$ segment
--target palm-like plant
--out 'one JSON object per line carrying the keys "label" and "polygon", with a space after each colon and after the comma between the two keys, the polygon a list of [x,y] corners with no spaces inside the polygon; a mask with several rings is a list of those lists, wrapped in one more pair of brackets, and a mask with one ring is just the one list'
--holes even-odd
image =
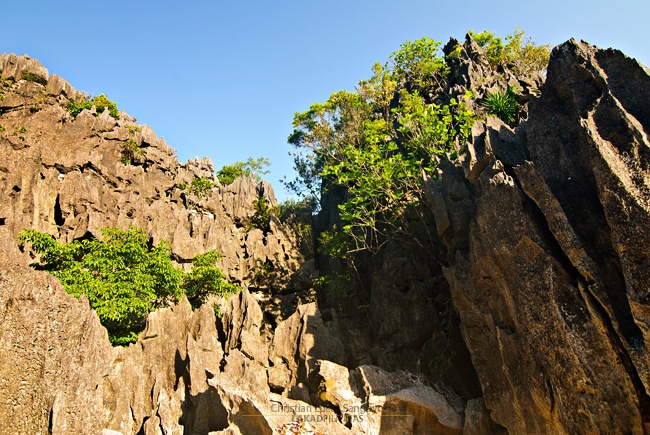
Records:
{"label": "palm-like plant", "polygon": [[482,106],[486,108],[488,114],[491,115],[496,116],[512,127],[516,126],[518,122],[519,105],[515,98],[513,93],[511,90],[505,91],[500,91],[498,90],[486,95],[481,103]]}

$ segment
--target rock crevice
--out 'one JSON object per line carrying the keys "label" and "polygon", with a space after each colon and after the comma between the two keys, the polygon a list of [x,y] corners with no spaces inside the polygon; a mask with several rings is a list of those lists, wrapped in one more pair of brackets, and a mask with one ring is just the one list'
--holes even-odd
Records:
{"label": "rock crevice", "polygon": [[[648,166],[644,157],[650,149],[645,126],[640,120],[647,119],[647,109],[631,98],[630,89],[637,89],[641,99],[650,84],[647,70],[615,50],[603,50],[572,40],[554,49],[540,98],[530,100],[528,119],[513,132],[506,126],[490,120],[483,130],[479,128],[463,164],[464,174],[456,173],[455,183],[465,183],[473,194],[466,197],[472,205],[464,209],[469,230],[453,233],[466,241],[442,237],[448,249],[450,262],[445,271],[461,321],[461,329],[481,383],[486,405],[495,421],[514,433],[572,433],[626,431],[638,434],[648,430],[648,360],[645,348],[648,321],[647,298],[649,276],[642,264],[650,264],[649,249]],[[436,211],[436,222],[448,222],[450,213],[463,214],[457,203],[443,197],[445,208]],[[431,198],[446,187],[453,172],[447,172],[431,189]]]}

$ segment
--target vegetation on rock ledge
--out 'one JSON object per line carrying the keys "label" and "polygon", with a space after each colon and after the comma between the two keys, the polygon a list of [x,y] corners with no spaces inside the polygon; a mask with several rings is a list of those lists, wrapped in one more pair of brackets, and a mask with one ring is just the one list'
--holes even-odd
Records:
{"label": "vegetation on rock ledge", "polygon": [[192,270],[188,273],[172,264],[170,244],[163,240],[156,246],[152,246],[148,236],[143,229],[132,228],[126,232],[117,228],[102,229],[104,240],[92,239],[76,240],[66,244],[59,244],[51,235],[31,230],[24,230],[18,236],[21,244],[30,243],[33,251],[40,255],[40,267],[59,279],[68,293],[77,297],[84,294],[108,331],[112,345],[125,345],[136,341],[138,335],[144,328],[147,314],[154,309],[180,299],[184,293],[195,308],[213,294],[229,294],[238,291],[240,287],[227,283],[224,275],[216,266],[220,256],[215,250],[194,257]]}
{"label": "vegetation on rock ledge", "polygon": [[[308,110],[295,115],[293,123],[294,130],[287,140],[299,150],[294,153],[294,165],[299,177],[293,181],[285,183],[292,191],[317,197],[333,189],[343,192],[344,200],[339,205],[341,225],[336,230],[346,237],[336,237],[349,253],[360,251],[376,252],[391,238],[413,237],[409,232],[409,211],[417,213],[424,196],[423,181],[436,176],[438,164],[444,159],[455,159],[463,150],[477,116],[467,105],[476,96],[471,92],[450,94],[449,76],[450,68],[440,50],[441,43],[425,37],[415,41],[408,41],[392,54],[384,65],[377,63],[372,67],[373,77],[360,81],[355,92],[341,91],[333,93],[325,103],[313,103]],[[523,31],[517,29],[503,40],[489,32],[469,33],[484,50],[491,65],[521,74],[544,71],[549,57],[548,45],[538,46],[523,37]],[[487,96],[485,106],[489,113],[500,117],[512,127],[518,122],[518,105],[510,93],[494,93]],[[459,55],[458,47],[453,54]]]}
{"label": "vegetation on rock ledge", "polygon": [[474,40],[483,48],[493,68],[506,67],[516,74],[524,74],[536,72],[545,73],[550,57],[550,45],[546,44],[542,45],[537,45],[529,38],[524,38],[524,31],[520,29],[516,28],[514,33],[505,37],[505,45],[502,38],[498,37],[493,33],[486,31],[478,33],[471,31],[469,33]]}
{"label": "vegetation on rock ledge", "polygon": [[253,177],[260,182],[261,176],[270,173],[266,168],[272,163],[266,158],[262,157],[255,159],[250,157],[244,162],[239,161],[230,165],[226,165],[219,170],[216,174],[217,178],[222,185],[229,185],[237,178],[246,176]]}
{"label": "vegetation on rock ledge", "polygon": [[120,119],[119,111],[115,102],[107,98],[103,93],[91,99],[87,99],[81,102],[68,101],[66,105],[71,114],[75,117],[83,110],[86,109],[90,110],[94,106],[96,109],[96,114],[100,114],[107,110],[109,111],[110,116],[117,120]]}
{"label": "vegetation on rock ledge", "polygon": [[497,91],[487,94],[481,103],[481,105],[486,109],[488,114],[498,117],[507,124],[512,127],[516,126],[519,120],[518,112],[520,107],[515,98],[514,94],[510,88],[506,91]]}
{"label": "vegetation on rock ledge", "polygon": [[443,57],[435,53],[440,43],[425,38],[403,44],[402,49],[391,55],[392,66],[376,64],[373,68],[374,76],[358,84],[356,92],[338,91],[324,103],[313,104],[308,111],[296,114],[289,142],[302,151],[295,154],[295,166],[300,178],[287,185],[296,191],[307,190],[316,196],[319,188],[327,190],[337,185],[347,191],[346,201],[339,205],[343,233],[352,240],[352,250],[378,250],[391,235],[402,232],[405,228],[404,216],[407,208],[420,202],[422,196],[421,181],[423,176],[434,176],[440,157],[449,154],[455,154],[468,137],[475,118],[473,111],[467,109],[464,102],[449,97],[445,104],[432,103],[421,91],[428,86],[434,86],[448,73]]}

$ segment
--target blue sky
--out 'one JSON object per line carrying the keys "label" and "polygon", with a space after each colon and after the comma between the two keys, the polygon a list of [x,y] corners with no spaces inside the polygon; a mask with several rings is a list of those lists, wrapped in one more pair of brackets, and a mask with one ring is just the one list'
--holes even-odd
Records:
{"label": "blue sky", "polygon": [[291,146],[286,143],[295,111],[305,111],[311,103],[324,100],[333,92],[342,89],[353,90],[357,81],[370,77],[373,62],[382,62],[405,41],[427,36],[445,42],[452,36],[461,39],[468,30],[489,30],[502,35],[512,33],[516,24],[537,42],[556,45],[572,37],[603,47],[614,47],[650,66],[650,4],[647,0],[526,2],[502,1],[347,0],[313,1],[179,1],[119,0],[82,2],[63,0],[26,0],[5,2],[0,9],[1,27],[0,52],[27,54],[41,61],[51,71],[67,79],[74,87],[93,95],[104,93],[140,122],[148,124],[176,150],[179,160],[208,155],[217,168],[249,156],[270,158],[272,165],[268,178],[281,199],[288,197],[278,180],[284,176],[292,178]]}

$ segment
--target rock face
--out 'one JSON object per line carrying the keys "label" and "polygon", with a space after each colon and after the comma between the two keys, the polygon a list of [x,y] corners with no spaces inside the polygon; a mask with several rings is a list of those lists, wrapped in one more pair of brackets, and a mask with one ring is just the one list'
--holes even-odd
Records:
{"label": "rock face", "polygon": [[[114,434],[203,434],[212,433],[245,434],[270,434],[277,428],[299,418],[326,434],[430,433],[428,428],[436,428],[437,433],[460,434],[463,427],[462,411],[453,407],[442,394],[407,373],[388,373],[373,365],[351,370],[322,358],[340,352],[341,343],[334,341],[315,304],[300,305],[294,314],[278,324],[273,334],[264,326],[262,309],[254,296],[246,291],[221,303],[222,318],[218,320],[209,304],[194,312],[186,299],[177,305],[151,313],[138,342],[126,348],[111,348],[106,332],[85,299],[77,300],[66,293],[59,282],[48,274],[20,266],[0,272],[0,346],[9,357],[0,361],[0,391],[4,398],[0,407],[0,429],[2,433],[65,434],[107,433]],[[398,413],[409,418],[393,418]]]}
{"label": "rock face", "polygon": [[[336,325],[323,319],[315,302],[285,305],[282,292],[308,291],[287,295],[298,302],[314,300],[310,287],[312,267],[298,251],[293,231],[272,217],[267,229],[249,228],[254,200],[263,197],[272,205],[276,204],[270,185],[242,178],[227,186],[218,185],[209,158],[179,164],[171,149],[149,128],[122,112],[118,120],[93,108],[72,116],[65,105],[85,98],[60,77],[48,75],[46,68],[24,56],[1,55],[0,119],[0,149],[6,158],[0,168],[0,263],[2,267],[0,278],[0,344],[10,358],[3,358],[0,368],[4,398],[0,407],[0,433],[206,434],[211,433],[267,433],[298,418],[327,434],[388,432],[425,433],[433,426],[442,433],[461,433],[463,426],[462,404],[451,405],[446,397],[424,380],[404,372],[390,373],[369,364],[349,369],[341,364],[357,358],[347,356]],[[188,301],[152,313],[138,342],[127,348],[112,348],[97,318],[84,299],[75,300],[51,277],[23,266],[33,260],[17,249],[16,234],[26,227],[49,233],[61,241],[101,236],[101,227],[144,227],[155,243],[162,239],[171,241],[174,258],[182,264],[205,250],[217,249],[224,255],[220,266],[232,280],[258,292],[241,294],[221,303],[222,318],[218,321],[210,304],[193,313]],[[191,192],[191,182],[198,177],[211,180],[216,186],[203,192]],[[258,278],[261,264],[272,270],[261,284]]]}
{"label": "rock face", "polygon": [[[156,243],[162,238],[171,242],[173,254],[179,262],[187,262],[200,253],[213,249],[219,250],[223,257],[220,267],[235,281],[250,285],[260,264],[270,263],[278,276],[288,277],[299,269],[300,255],[295,247],[293,232],[274,221],[270,232],[246,228],[246,223],[254,212],[253,201],[262,195],[273,206],[276,202],[271,185],[242,177],[229,186],[221,186],[215,178],[212,162],[206,158],[179,164],[173,150],[146,125],[139,125],[123,111],[119,120],[112,119],[107,110],[97,117],[93,110],[84,110],[74,118],[66,107],[67,102],[80,100],[83,96],[58,76],[49,77],[46,68],[26,56],[2,55],[0,59],[0,148],[3,158],[0,168],[0,245],[5,261],[24,264],[30,260],[18,252],[15,236],[23,229],[30,228],[49,233],[64,242],[87,236],[101,237],[101,227],[144,227]],[[216,187],[194,194],[189,187],[194,179],[200,177],[210,180]],[[137,150],[129,165],[124,163],[129,146]]]}
{"label": "rock face", "polygon": [[[647,346],[650,316],[650,72],[618,51],[603,50],[572,40],[554,49],[546,78],[528,77],[521,81],[524,122],[514,130],[493,117],[475,124],[469,150],[456,162],[443,164],[438,178],[426,181],[427,201],[432,214],[420,229],[433,235],[430,255],[398,246],[369,261],[361,268],[370,289],[368,315],[361,320],[348,318],[335,309],[322,310],[312,291],[288,307],[279,300],[292,276],[307,284],[313,267],[298,253],[293,232],[274,218],[265,230],[245,228],[260,195],[275,203],[270,186],[244,179],[197,194],[186,188],[196,176],[214,180],[212,164],[206,159],[179,164],[170,148],[148,128],[123,113],[119,120],[85,109],[74,119],[65,108],[67,101],[78,101],[84,96],[30,58],[0,55],[0,149],[6,158],[0,165],[0,346],[5,356],[0,361],[0,433],[204,434],[269,434],[300,426],[327,434],[650,433],[650,370]],[[88,301],[68,296],[55,278],[24,266],[31,260],[16,247],[15,236],[23,227],[46,231],[65,241],[98,233],[103,226],[144,226],[155,241],[170,239],[176,259],[182,263],[207,250],[216,248],[224,254],[222,267],[232,279],[250,288],[227,300],[217,299],[222,318],[208,304],[193,312],[187,300],[150,314],[139,341],[127,348],[112,348]],[[481,49],[469,38],[452,62],[447,94],[458,95],[468,88],[480,97],[493,88],[486,76],[494,74]],[[433,296],[449,291],[459,318],[446,341],[439,340],[444,308]],[[258,264],[271,264],[278,282],[263,286],[255,278]],[[426,367],[453,344],[454,356],[433,376]],[[129,164],[124,164],[124,147],[134,142],[139,150]],[[322,211],[329,225],[336,216],[334,201]],[[504,72],[508,83],[520,80]],[[444,272],[444,281],[432,279]]]}
{"label": "rock face", "polygon": [[462,166],[443,171],[439,182],[431,183],[430,198],[438,204],[436,218],[442,238],[448,248],[445,276],[451,285],[453,300],[461,319],[461,330],[480,380],[486,406],[494,420],[512,433],[641,433],[650,431],[648,341],[650,276],[650,109],[650,77],[646,68],[616,50],[599,50],[585,43],[572,40],[554,49],[541,97],[530,103],[528,120],[514,132],[497,120],[489,120],[486,127],[476,126],[475,138]]}

